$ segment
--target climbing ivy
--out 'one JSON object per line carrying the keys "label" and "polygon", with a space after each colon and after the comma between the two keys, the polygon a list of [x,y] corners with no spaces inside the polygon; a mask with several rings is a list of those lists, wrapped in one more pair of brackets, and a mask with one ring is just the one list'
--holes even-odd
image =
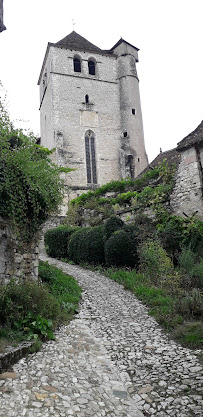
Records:
{"label": "climbing ivy", "polygon": [[[24,134],[22,130],[15,129],[3,104],[0,100],[0,215],[4,218],[8,218],[20,241],[25,242],[30,241],[40,226],[47,218],[51,214],[57,211],[59,205],[62,201],[64,184],[60,176],[62,169],[58,167],[51,161],[50,157],[51,151],[36,144],[36,139],[32,133]],[[70,171],[67,168],[65,172]]]}
{"label": "climbing ivy", "polygon": [[[91,208],[91,206],[99,212],[102,212],[104,206],[107,205],[123,207],[130,206],[137,210],[150,206],[155,209],[167,200],[173,188],[174,181],[175,165],[169,166],[165,159],[163,162],[159,164],[153,169],[151,169],[139,179],[135,180],[129,178],[118,181],[112,181],[102,186],[94,191],[90,191],[71,201],[71,206],[76,208],[77,207]],[[112,196],[104,197],[107,192],[112,192]]]}

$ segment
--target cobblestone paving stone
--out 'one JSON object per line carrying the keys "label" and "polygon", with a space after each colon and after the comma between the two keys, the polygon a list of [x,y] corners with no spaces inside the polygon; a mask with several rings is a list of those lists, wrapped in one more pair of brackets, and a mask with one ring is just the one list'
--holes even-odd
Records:
{"label": "cobblestone paving stone", "polygon": [[184,348],[169,339],[162,331],[154,319],[147,314],[147,308],[129,292],[125,291],[121,286],[102,275],[85,270],[77,266],[70,265],[41,255],[42,259],[54,264],[76,278],[83,290],[83,295],[78,316],[66,327],[62,327],[56,334],[57,338],[56,342],[47,342],[41,351],[17,363],[10,374],[5,374],[0,377],[0,416],[30,417],[39,416],[75,416],[80,417],[91,416],[95,417],[106,416],[135,417],[148,416],[163,417],[167,416],[180,417],[203,416],[202,384],[203,380],[202,368],[198,360],[199,350],[194,352]]}

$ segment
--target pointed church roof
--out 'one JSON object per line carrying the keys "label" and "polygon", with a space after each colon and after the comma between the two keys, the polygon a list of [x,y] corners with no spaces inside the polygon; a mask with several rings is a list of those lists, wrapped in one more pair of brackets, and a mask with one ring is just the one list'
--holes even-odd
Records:
{"label": "pointed church roof", "polygon": [[119,41],[109,50],[112,51],[118,46],[122,43],[125,43],[133,48],[137,51],[139,51],[139,49],[133,45],[126,41],[121,37]]}
{"label": "pointed church roof", "polygon": [[46,61],[49,51],[50,47],[54,46],[55,47],[65,49],[69,49],[77,51],[82,51],[96,53],[104,55],[113,57],[115,56],[114,51],[115,47],[124,42],[125,43],[131,46],[136,50],[138,51],[140,50],[123,39],[122,38],[109,50],[100,49],[100,48],[93,44],[73,30],[71,33],[62,39],[55,43],[48,43],[47,48],[42,66],[38,82],[39,86],[40,82]]}
{"label": "pointed church roof", "polygon": [[177,148],[178,150],[183,149],[185,149],[193,146],[196,144],[201,144],[199,143],[203,142],[203,120],[193,132],[192,132],[178,143]]}
{"label": "pointed church roof", "polygon": [[99,48],[77,33],[78,32],[72,31],[71,33],[53,45],[54,46],[61,48],[79,50],[91,52],[100,53],[102,52],[102,49]]}

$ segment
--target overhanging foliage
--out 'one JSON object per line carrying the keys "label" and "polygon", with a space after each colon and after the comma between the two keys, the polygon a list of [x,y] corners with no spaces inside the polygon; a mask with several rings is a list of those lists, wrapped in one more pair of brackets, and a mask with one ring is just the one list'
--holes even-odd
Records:
{"label": "overhanging foliage", "polygon": [[36,139],[33,134],[24,134],[22,130],[15,129],[13,125],[10,121],[9,116],[2,102],[0,100],[0,215],[4,218],[9,219],[20,240],[24,242],[30,241],[42,223],[47,219],[49,215],[57,212],[58,208],[62,201],[63,195],[64,183],[60,176],[61,171],[67,172],[71,169],[62,169],[58,167],[51,161],[50,157],[51,151],[36,144]]}

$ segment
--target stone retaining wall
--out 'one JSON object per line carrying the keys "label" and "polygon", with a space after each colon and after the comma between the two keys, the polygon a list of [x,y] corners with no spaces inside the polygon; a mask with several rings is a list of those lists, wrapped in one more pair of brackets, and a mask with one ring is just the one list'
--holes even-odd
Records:
{"label": "stone retaining wall", "polygon": [[38,260],[39,254],[38,239],[37,235],[29,245],[19,245],[18,239],[15,236],[8,222],[0,217],[0,284],[7,284],[10,280],[11,277],[22,277],[26,279],[37,280],[38,278]]}
{"label": "stone retaining wall", "polygon": [[195,147],[191,147],[185,150],[182,150],[181,155],[181,160],[176,174],[176,178],[175,185],[172,195],[170,197],[171,207],[174,214],[181,216],[190,216],[194,215],[203,221],[203,195],[202,182],[203,148],[200,148],[198,151]]}
{"label": "stone retaining wall", "polygon": [[0,375],[3,371],[4,372],[11,368],[10,367],[27,354],[34,343],[35,342],[23,342],[17,347],[16,348],[12,347],[8,347],[6,352],[0,354]]}

